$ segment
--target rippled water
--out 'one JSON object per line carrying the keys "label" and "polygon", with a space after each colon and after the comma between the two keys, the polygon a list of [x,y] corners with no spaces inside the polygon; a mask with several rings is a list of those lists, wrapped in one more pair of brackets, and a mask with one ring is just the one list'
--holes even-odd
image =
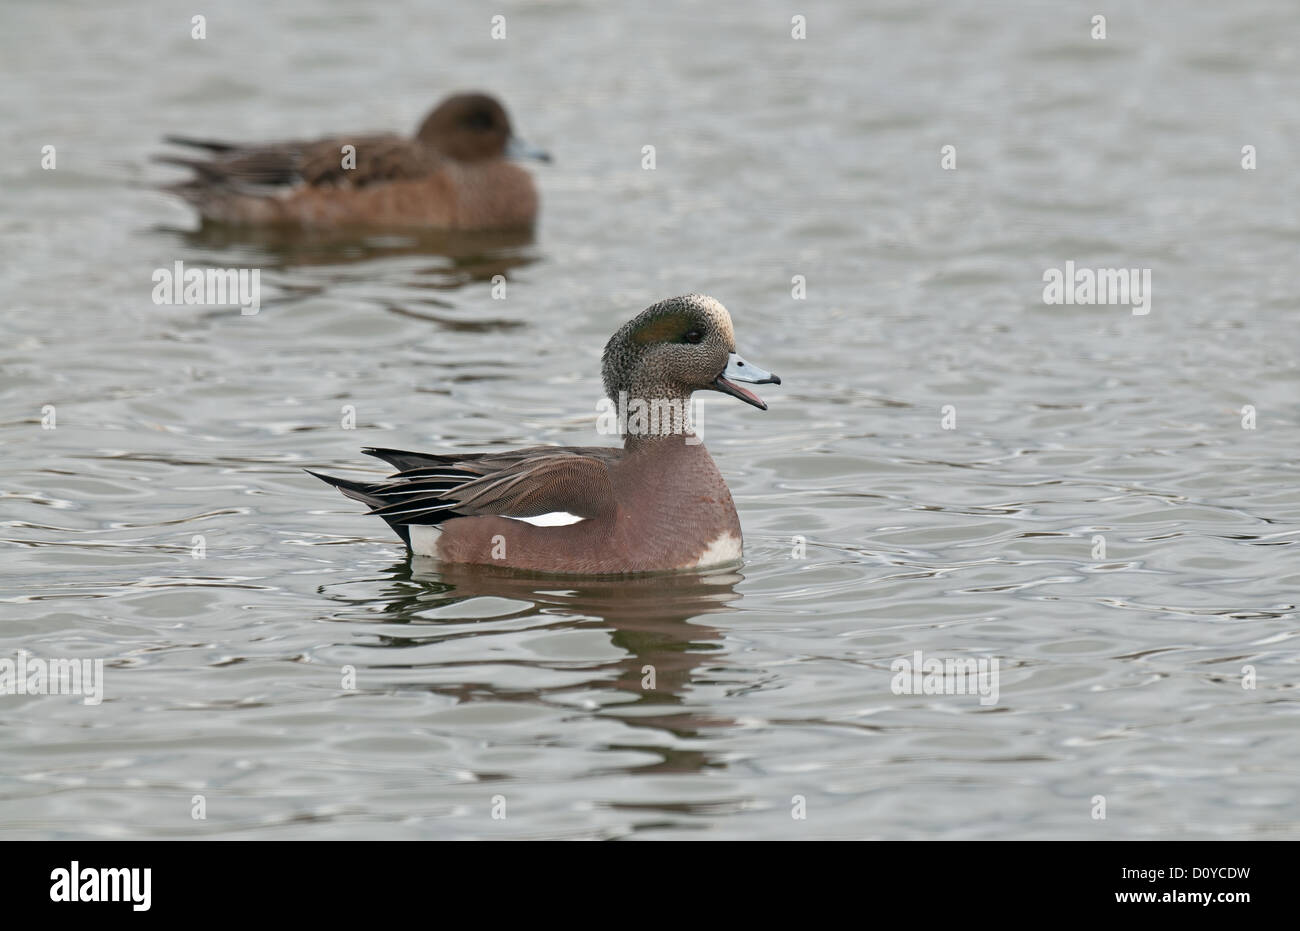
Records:
{"label": "rippled water", "polygon": [[[190,38],[192,8],[138,3],[0,6],[6,156],[0,163],[0,444],[0,656],[103,658],[106,698],[95,707],[74,696],[0,696],[0,835],[7,837],[788,838],[1259,837],[1300,835],[1297,290],[1300,25],[1290,2],[1124,4],[1092,40],[1094,4],[937,2],[611,5],[501,2],[508,38],[494,42],[482,5],[239,2],[212,8],[204,41]],[[766,414],[721,397],[707,403],[706,438],[737,499],[747,556],[737,572],[618,582],[525,579],[408,561],[383,525],[300,470],[372,468],[361,445],[453,450],[594,442],[599,350],[617,325],[653,300],[697,289],[730,307],[744,355],[784,376]],[[152,189],[173,174],[146,161],[167,131],[257,139],[412,126],[445,91],[470,86],[500,93],[522,134],[557,157],[538,171],[544,218],[531,237],[295,239],[200,231],[189,210]],[[152,273],[174,263],[262,268],[262,312],[152,304]],[[1043,304],[1043,271],[1065,264],[1152,269],[1152,308]],[[892,662],[922,655],[999,659],[1000,697],[894,694]],[[807,16],[807,39],[790,38],[793,12]],[[56,145],[57,169],[41,170],[42,146]],[[940,168],[942,146],[956,146],[957,170]],[[1242,146],[1256,146],[1258,168],[1242,170]]]}

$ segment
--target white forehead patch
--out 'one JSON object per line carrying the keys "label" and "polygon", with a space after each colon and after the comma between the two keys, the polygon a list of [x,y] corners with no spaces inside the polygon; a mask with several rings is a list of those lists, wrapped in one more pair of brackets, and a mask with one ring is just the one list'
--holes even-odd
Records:
{"label": "white forehead patch", "polygon": [[694,294],[686,296],[691,302],[705,312],[714,323],[720,333],[724,335],[729,345],[735,346],[734,328],[728,311],[720,302],[708,295]]}

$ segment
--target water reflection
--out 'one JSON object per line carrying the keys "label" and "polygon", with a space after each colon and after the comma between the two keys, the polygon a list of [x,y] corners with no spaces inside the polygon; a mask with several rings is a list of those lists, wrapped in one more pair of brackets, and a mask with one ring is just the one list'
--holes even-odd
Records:
{"label": "water reflection", "polygon": [[259,263],[267,268],[282,269],[298,266],[343,265],[381,259],[420,256],[438,256],[450,261],[437,266],[436,273],[447,278],[446,287],[455,287],[471,281],[486,281],[537,261],[533,247],[536,238],[531,230],[493,231],[380,230],[310,230],[287,227],[245,227],[205,222],[195,229],[156,227],[156,231],[176,238],[186,247],[208,253],[236,251],[244,255],[251,249],[259,255]]}
{"label": "water reflection", "polygon": [[[618,716],[629,726],[669,732],[673,740],[610,746],[606,748],[660,752],[661,762],[637,771],[691,772],[715,764],[708,754],[671,746],[681,739],[698,737],[709,730],[732,725],[732,720],[686,708],[686,695],[711,656],[723,649],[723,631],[698,621],[706,615],[733,611],[742,595],[734,589],[744,576],[733,570],[623,578],[569,578],[523,574],[490,567],[445,565],[419,557],[392,565],[385,574],[383,622],[413,625],[412,637],[384,635],[382,644],[399,648],[447,639],[429,632],[431,610],[481,597],[506,598],[526,606],[511,614],[492,613],[493,621],[535,618],[531,629],[605,629],[622,656],[613,662],[595,663],[580,657],[556,657],[557,665],[571,671],[575,662],[590,670],[590,689],[616,690],[632,701],[602,703],[600,714]],[[551,696],[575,691],[572,682],[551,688],[502,688],[492,683],[467,681],[430,687],[457,700],[550,701]],[[373,597],[367,617],[375,618]]]}

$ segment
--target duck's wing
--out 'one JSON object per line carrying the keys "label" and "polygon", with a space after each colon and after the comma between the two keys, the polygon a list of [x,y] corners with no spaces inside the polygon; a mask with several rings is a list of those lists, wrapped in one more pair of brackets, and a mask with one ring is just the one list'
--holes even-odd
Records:
{"label": "duck's wing", "polygon": [[358,483],[310,472],[347,495],[372,507],[370,513],[382,517],[405,539],[409,539],[407,524],[437,524],[449,518],[490,515],[525,519],[563,511],[581,519],[612,515],[616,508],[610,468],[622,459],[622,449],[595,447],[534,447],[504,453],[480,455],[433,455],[398,450],[369,448],[363,451],[389,462],[402,471],[379,483]]}
{"label": "duck's wing", "polygon": [[224,188],[244,193],[265,193],[259,189],[291,186],[302,183],[301,163],[303,152],[316,143],[290,142],[251,146],[172,136],[166,139],[171,143],[204,149],[210,156],[206,158],[163,154],[153,156],[154,161],[189,168],[196,174],[188,185]]}
{"label": "duck's wing", "polygon": [[436,152],[410,139],[388,134],[350,137],[333,137],[311,141],[246,146],[216,141],[169,136],[166,141],[207,151],[209,158],[186,157],[167,154],[155,156],[156,161],[187,167],[195,172],[196,178],[186,183],[220,187],[245,193],[265,193],[266,189],[300,185],[323,187],[361,187],[386,181],[422,178],[436,172],[443,162]]}
{"label": "duck's wing", "polygon": [[432,149],[414,140],[393,135],[384,135],[350,139],[342,137],[320,141],[303,150],[300,160],[300,173],[307,184],[362,187],[383,182],[420,179],[436,173],[444,164],[443,159]]}

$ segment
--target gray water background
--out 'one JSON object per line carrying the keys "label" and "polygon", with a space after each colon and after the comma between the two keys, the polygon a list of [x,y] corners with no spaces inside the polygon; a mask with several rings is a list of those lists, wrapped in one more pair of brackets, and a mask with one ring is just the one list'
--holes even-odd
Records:
{"label": "gray water background", "polygon": [[[73,696],[0,696],[0,836],[7,838],[1256,838],[1300,836],[1297,286],[1300,10],[1283,0],[1212,3],[946,2],[694,4],[237,2],[216,5],[10,2],[0,6],[0,320],[0,655],[102,658],[106,700],[94,707]],[[765,414],[721,396],[706,403],[706,439],[736,498],[747,546],[739,571],[623,583],[527,580],[411,564],[383,525],[300,470],[374,468],[364,444],[447,451],[594,443],[599,351],[617,325],[654,300],[692,290],[713,294],[733,312],[742,354],[784,376]],[[536,173],[544,208],[534,237],[312,239],[201,232],[191,211],[153,188],[177,175],[147,161],[165,132],[258,140],[413,126],[446,91],[482,87],[502,96],[520,133],[556,156]],[[175,263],[262,269],[262,311],[153,304],[152,272]],[[1152,308],[1043,304],[1043,274],[1065,264],[1152,269]],[[891,662],[922,655],[999,660],[1000,699],[893,693]],[[190,38],[193,13],[207,12],[207,39]],[[1095,13],[1108,13],[1106,40],[1090,38]],[[807,16],[807,39],[791,39],[792,14]],[[506,16],[507,39],[489,37],[494,12]],[[940,168],[942,146],[956,146],[957,170]],[[41,169],[42,146],[56,145],[57,169]],[[1258,168],[1242,170],[1242,146],[1256,146]]]}

